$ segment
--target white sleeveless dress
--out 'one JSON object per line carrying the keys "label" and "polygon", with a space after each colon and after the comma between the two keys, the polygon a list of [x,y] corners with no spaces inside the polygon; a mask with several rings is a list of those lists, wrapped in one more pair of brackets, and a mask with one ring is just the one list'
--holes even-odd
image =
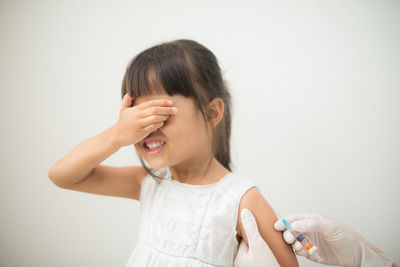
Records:
{"label": "white sleeveless dress", "polygon": [[168,167],[152,171],[165,179],[158,183],[148,174],[143,181],[140,199],[141,211],[139,240],[125,267],[144,267],[148,266],[163,267],[192,267],[233,266],[239,244],[236,237],[236,228],[239,202],[244,193],[253,186],[257,187],[252,181],[232,172],[222,178],[216,183],[204,185],[194,185],[182,183],[176,180],[172,180],[170,171]]}

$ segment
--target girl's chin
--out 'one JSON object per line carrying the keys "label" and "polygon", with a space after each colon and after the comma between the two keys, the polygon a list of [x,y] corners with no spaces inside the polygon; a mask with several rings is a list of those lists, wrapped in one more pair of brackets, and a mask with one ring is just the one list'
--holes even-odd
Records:
{"label": "girl's chin", "polygon": [[169,166],[167,165],[163,162],[159,161],[161,162],[151,161],[149,162],[147,161],[151,167],[152,168],[157,169],[159,169],[164,168]]}
{"label": "girl's chin", "polygon": [[159,169],[161,168],[168,167],[168,165],[164,158],[160,157],[159,158],[146,155],[141,154],[142,157],[146,162],[149,165],[153,168]]}

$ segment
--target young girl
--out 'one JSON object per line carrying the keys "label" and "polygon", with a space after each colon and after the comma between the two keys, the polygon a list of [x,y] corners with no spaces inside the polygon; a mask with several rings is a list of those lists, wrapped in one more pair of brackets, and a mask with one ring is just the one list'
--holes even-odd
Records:
{"label": "young girl", "polygon": [[[284,241],[280,233],[274,230],[273,225],[277,219],[272,209],[252,181],[231,171],[230,160],[231,104],[230,94],[225,84],[216,58],[210,50],[195,41],[182,39],[156,45],[138,54],[128,66],[122,84],[122,103],[118,122],[103,132],[79,144],[63,158],[54,164],[49,171],[49,177],[59,187],[98,194],[131,198],[141,202],[140,238],[126,266],[233,266],[239,243],[243,239],[248,244],[239,214],[243,208],[249,209],[255,216],[261,235],[271,249],[281,266],[298,266],[296,257],[290,247]],[[99,164],[122,147],[133,144],[143,166],[115,167]]]}

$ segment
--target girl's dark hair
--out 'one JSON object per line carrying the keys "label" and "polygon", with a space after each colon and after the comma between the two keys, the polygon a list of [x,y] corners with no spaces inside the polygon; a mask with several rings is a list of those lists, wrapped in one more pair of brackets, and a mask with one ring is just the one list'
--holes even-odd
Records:
{"label": "girl's dark hair", "polygon": [[[121,98],[128,92],[130,96],[136,97],[166,92],[170,96],[177,94],[192,98],[201,112],[206,123],[208,119],[208,104],[215,98],[221,98],[224,103],[224,112],[223,117],[216,127],[212,127],[212,154],[224,167],[231,171],[230,145],[231,127],[231,96],[225,80],[223,79],[217,59],[213,53],[204,46],[195,41],[186,39],[181,39],[162,43],[149,48],[134,57],[129,64],[126,70],[122,83]],[[136,152],[143,166],[152,177],[162,179],[162,178],[153,173],[146,165],[142,157]],[[211,156],[208,166],[209,169],[212,158]]]}

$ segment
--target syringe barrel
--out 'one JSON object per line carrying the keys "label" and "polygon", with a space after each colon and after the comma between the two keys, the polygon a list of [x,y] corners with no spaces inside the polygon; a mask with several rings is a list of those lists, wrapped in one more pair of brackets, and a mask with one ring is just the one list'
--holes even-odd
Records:
{"label": "syringe barrel", "polygon": [[317,249],[317,247],[315,245],[308,241],[308,239],[304,237],[301,233],[293,231],[292,233],[293,233],[295,237],[303,246],[309,253],[310,255],[316,251]]}

